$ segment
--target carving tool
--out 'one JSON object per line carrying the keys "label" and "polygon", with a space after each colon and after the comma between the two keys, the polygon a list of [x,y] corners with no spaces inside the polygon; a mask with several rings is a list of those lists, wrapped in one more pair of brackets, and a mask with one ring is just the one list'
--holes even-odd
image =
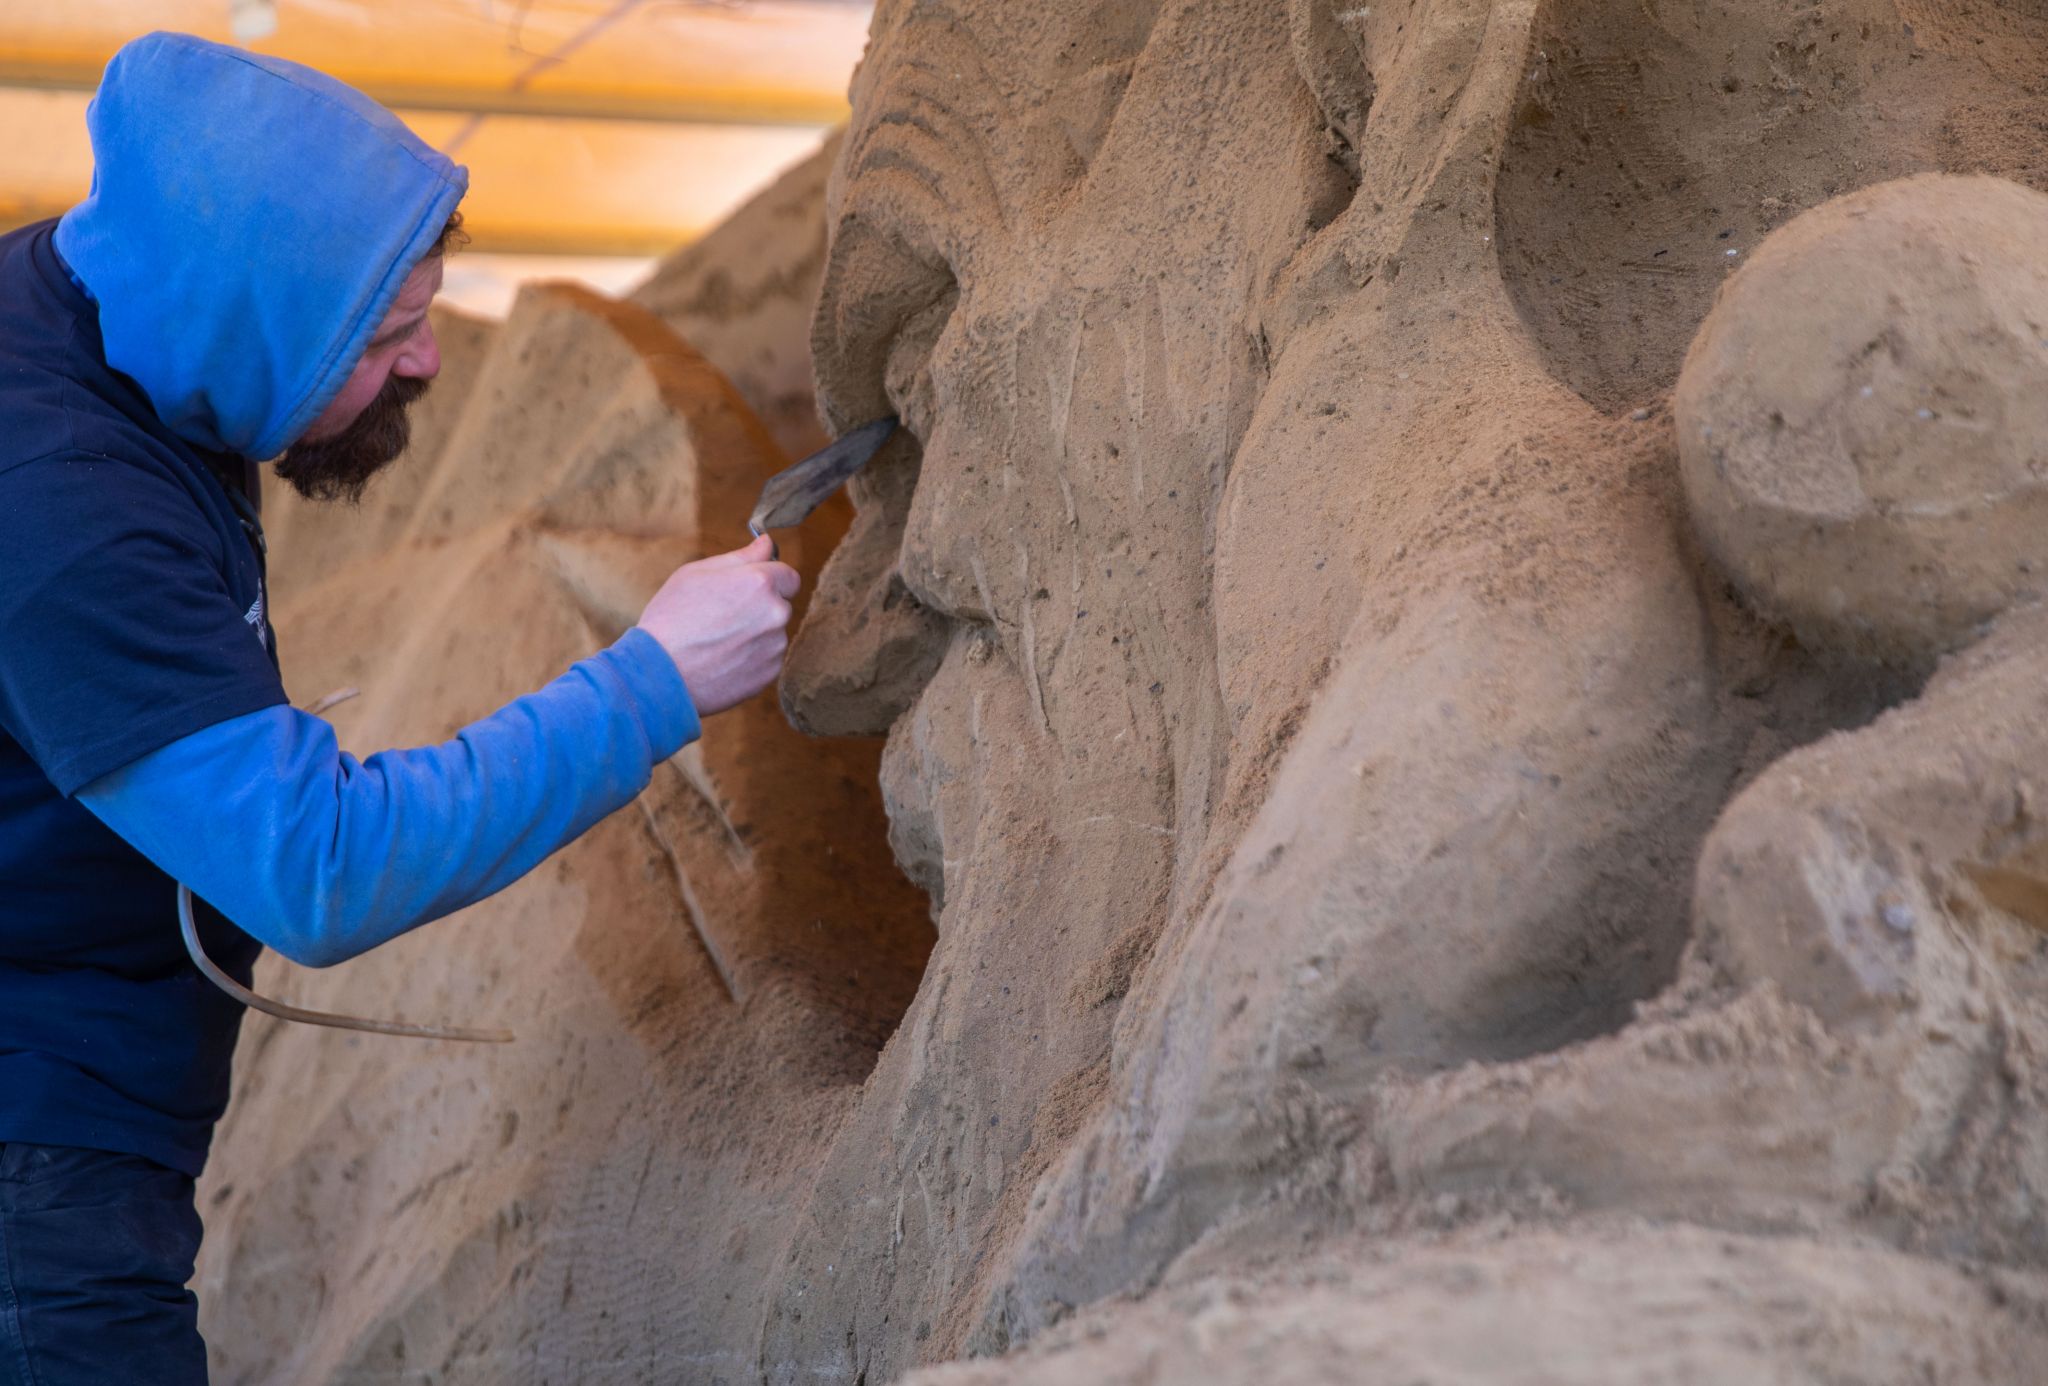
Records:
{"label": "carving tool", "polygon": [[897,418],[883,417],[858,427],[820,451],[774,475],[765,484],[748,524],[752,535],[762,536],[772,529],[797,525],[858,471],[880,450],[897,429]]}

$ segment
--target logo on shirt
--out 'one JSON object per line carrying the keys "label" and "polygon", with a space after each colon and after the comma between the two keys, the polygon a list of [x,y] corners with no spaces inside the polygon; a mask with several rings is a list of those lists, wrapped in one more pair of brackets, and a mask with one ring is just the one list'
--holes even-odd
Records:
{"label": "logo on shirt", "polygon": [[266,602],[262,585],[259,579],[257,599],[245,614],[245,621],[253,627],[264,649],[268,650],[268,630],[265,618],[266,612]]}

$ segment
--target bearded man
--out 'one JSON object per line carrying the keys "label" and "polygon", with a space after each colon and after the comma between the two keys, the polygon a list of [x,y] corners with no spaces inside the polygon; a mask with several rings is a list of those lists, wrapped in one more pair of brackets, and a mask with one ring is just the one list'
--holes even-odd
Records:
{"label": "bearded man", "polygon": [[503,888],[640,792],[657,764],[699,735],[699,719],[760,691],[779,669],[797,577],[761,544],[679,568],[623,638],[443,745],[350,758],[325,723],[288,705],[267,613],[256,491],[260,459],[308,497],[350,499],[405,447],[405,410],[440,364],[429,312],[468,175],[361,94],[308,69],[179,35],[155,34],[124,47],[109,66],[88,117],[96,164],[91,196],[61,218],[0,236],[0,1383],[130,1382],[185,1386],[207,1375],[189,1281],[201,1233],[192,1191],[224,1104],[242,1007],[199,974],[179,940],[176,883],[200,896],[203,947],[245,985],[262,946],[310,966],[336,963]]}

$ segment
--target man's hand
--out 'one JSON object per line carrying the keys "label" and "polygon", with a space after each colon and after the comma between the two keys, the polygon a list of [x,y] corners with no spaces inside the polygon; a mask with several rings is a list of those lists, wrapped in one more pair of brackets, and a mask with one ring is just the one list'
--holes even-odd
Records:
{"label": "man's hand", "polygon": [[667,649],[687,685],[700,717],[722,711],[754,695],[777,677],[788,644],[787,627],[800,579],[794,568],[773,560],[773,540],[763,535],[747,547],[681,566],[670,576],[644,610],[637,624]]}

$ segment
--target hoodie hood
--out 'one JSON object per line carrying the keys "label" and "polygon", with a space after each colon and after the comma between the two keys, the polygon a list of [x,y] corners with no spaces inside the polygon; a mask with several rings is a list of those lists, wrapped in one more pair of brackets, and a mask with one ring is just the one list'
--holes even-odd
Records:
{"label": "hoodie hood", "polygon": [[166,426],[199,448],[269,459],[294,442],[339,392],[414,266],[425,256],[467,189],[467,170],[425,144],[391,113],[346,85],[304,66],[178,34],[156,33],[127,44],[111,60],[87,116],[96,165],[89,196],[60,219],[55,246],[97,304],[107,363],[138,382]]}

